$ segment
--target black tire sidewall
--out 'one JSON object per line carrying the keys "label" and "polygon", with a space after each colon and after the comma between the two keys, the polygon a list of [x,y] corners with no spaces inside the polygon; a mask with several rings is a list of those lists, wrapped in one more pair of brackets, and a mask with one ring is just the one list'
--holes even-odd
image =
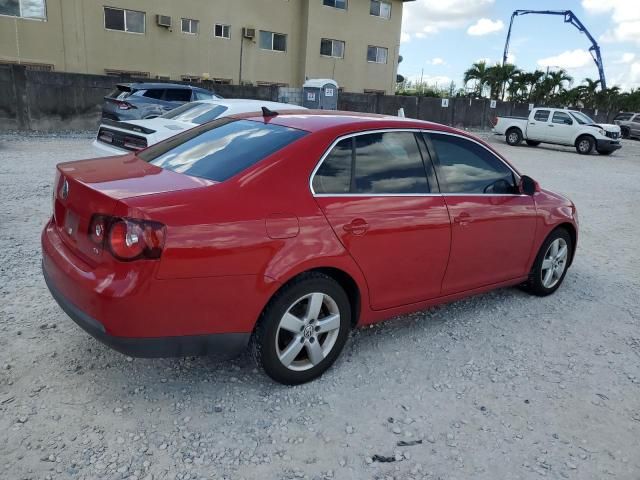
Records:
{"label": "black tire sidewall", "polygon": [[[567,230],[563,228],[558,228],[551,232],[545,240],[540,248],[533,265],[527,284],[528,289],[534,294],[540,296],[545,296],[554,293],[560,286],[563,282],[569,268],[569,264],[573,254],[573,244],[571,236]],[[558,282],[553,287],[547,288],[542,283],[542,278],[541,274],[544,257],[551,243],[560,237],[566,241],[568,248],[566,264],[564,271]]]}
{"label": "black tire sidewall", "polygon": [[[513,128],[513,127],[506,131],[506,143],[512,146],[516,146],[520,144],[522,142],[523,136],[521,132],[518,128]],[[516,133],[518,136],[518,141],[514,143],[510,142],[509,137],[511,133]]]}
{"label": "black tire sidewall", "polygon": [[[348,337],[351,326],[351,306],[347,295],[342,287],[333,279],[323,274],[312,274],[293,281],[276,294],[264,311],[256,331],[256,337],[254,343],[254,356],[267,375],[277,382],[290,385],[301,384],[312,380],[323,374],[335,361],[341,352]],[[278,358],[275,345],[279,322],[286,311],[295,301],[312,292],[321,292],[331,296],[338,306],[340,312],[341,322],[340,331],[335,344],[327,357],[317,365],[305,371],[293,371],[284,366]]]}
{"label": "black tire sidewall", "polygon": [[[591,154],[594,149],[595,145],[595,142],[592,137],[588,136],[582,136],[577,139],[576,144],[576,150],[579,154],[583,155],[587,155]],[[580,143],[585,140],[588,140],[590,144],[590,148],[586,151],[585,152],[581,151],[579,147]]]}

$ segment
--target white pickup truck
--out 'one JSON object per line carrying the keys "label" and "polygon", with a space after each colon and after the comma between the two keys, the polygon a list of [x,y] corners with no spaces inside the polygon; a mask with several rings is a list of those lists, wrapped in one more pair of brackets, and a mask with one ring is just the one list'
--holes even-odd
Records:
{"label": "white pickup truck", "polygon": [[536,146],[542,143],[548,143],[561,145],[574,146],[579,154],[590,154],[594,149],[599,153],[605,155],[610,154],[621,147],[620,139],[621,131],[619,125],[605,124],[598,124],[582,112],[571,110],[544,107],[546,108],[534,108],[530,113],[529,117],[496,117],[493,130],[496,134],[505,135],[507,144],[515,146],[520,144],[524,139],[529,146]]}

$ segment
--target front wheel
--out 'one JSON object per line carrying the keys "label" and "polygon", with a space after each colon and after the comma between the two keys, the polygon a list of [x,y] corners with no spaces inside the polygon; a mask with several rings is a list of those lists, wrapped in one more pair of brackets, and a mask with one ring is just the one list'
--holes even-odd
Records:
{"label": "front wheel", "polygon": [[593,138],[589,136],[583,136],[578,138],[575,145],[578,153],[583,155],[587,155],[591,153],[595,146],[595,142]]}
{"label": "front wheel", "polygon": [[512,146],[516,146],[519,145],[522,141],[523,138],[522,133],[518,128],[510,128],[506,133],[506,143]]}
{"label": "front wheel", "polygon": [[302,275],[288,284],[274,296],[265,309],[259,320],[252,342],[254,356],[257,362],[271,378],[280,383],[291,385],[305,383],[318,377],[332,365],[339,355],[348,337],[351,324],[351,309],[349,300],[343,288],[332,278],[320,273],[311,273]]}
{"label": "front wheel", "polygon": [[564,228],[558,228],[551,233],[542,245],[535,260],[527,282],[524,288],[531,293],[538,296],[544,296],[549,295],[556,291],[564,280],[572,254],[573,248],[571,236]]}
{"label": "front wheel", "polygon": [[630,132],[629,128],[625,127],[621,127],[621,137],[624,139],[628,139],[630,136]]}

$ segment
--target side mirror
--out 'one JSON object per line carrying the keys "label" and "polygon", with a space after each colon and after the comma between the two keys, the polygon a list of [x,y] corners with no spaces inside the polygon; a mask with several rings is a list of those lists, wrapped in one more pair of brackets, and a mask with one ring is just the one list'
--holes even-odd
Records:
{"label": "side mirror", "polygon": [[533,196],[536,192],[540,191],[539,185],[535,180],[528,176],[525,175],[520,178],[519,189],[522,194]]}

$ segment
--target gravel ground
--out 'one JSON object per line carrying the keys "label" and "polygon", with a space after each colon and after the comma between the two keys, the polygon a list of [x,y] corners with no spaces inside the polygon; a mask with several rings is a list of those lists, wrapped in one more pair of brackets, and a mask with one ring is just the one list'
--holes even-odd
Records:
{"label": "gravel ground", "polygon": [[354,332],[340,359],[322,379],[294,388],[277,385],[257,371],[248,355],[221,364],[206,358],[154,360],[130,359],[106,348],[83,332],[60,310],[47,291],[40,272],[39,234],[51,210],[51,185],[55,163],[94,156],[88,136],[30,137],[0,136],[0,428],[0,478],[13,479],[236,479],[333,478],[456,479],[593,478],[640,479],[640,228],[637,211],[640,200],[640,142],[624,141],[624,149],[610,157],[577,155],[572,149],[548,147],[507,147],[501,138],[484,135],[517,166],[547,187],[568,194],[580,208],[581,236],[576,260],[559,292],[547,298],[534,298],[516,289],[504,289]]}

